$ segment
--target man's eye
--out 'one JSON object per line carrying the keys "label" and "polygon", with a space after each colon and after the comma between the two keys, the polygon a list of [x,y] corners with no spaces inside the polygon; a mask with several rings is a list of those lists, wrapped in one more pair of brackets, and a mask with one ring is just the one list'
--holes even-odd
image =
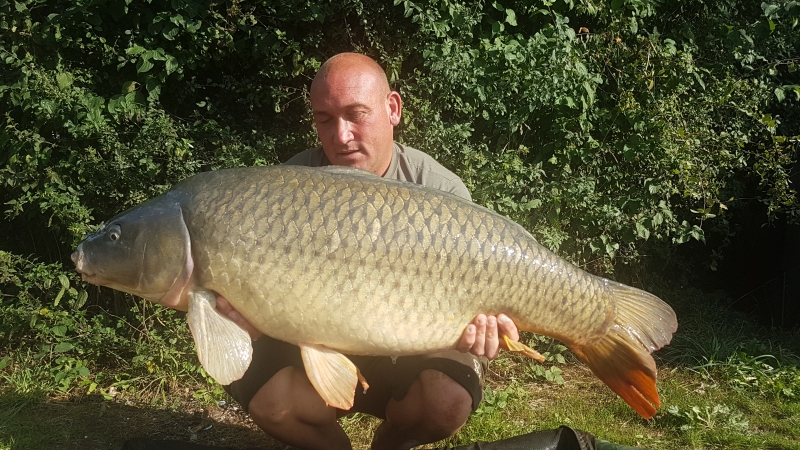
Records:
{"label": "man's eye", "polygon": [[363,111],[357,111],[359,112],[354,112],[349,115],[350,120],[353,121],[357,121],[362,120],[367,116],[367,112]]}

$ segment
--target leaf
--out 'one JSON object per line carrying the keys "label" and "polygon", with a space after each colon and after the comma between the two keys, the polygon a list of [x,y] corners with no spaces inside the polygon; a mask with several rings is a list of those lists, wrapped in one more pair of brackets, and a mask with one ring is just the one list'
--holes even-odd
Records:
{"label": "leaf", "polygon": [[768,17],[774,13],[774,12],[780,8],[778,5],[770,4],[763,2],[761,6],[764,12],[764,15]]}
{"label": "leaf", "polygon": [[636,226],[636,232],[637,236],[645,240],[647,240],[650,236],[650,232],[644,225],[640,223],[636,223],[635,228]]}
{"label": "leaf", "polygon": [[166,57],[165,66],[166,74],[168,75],[174,72],[178,69],[179,65],[177,59],[170,55]]}
{"label": "leaf", "polygon": [[127,49],[126,50],[126,54],[129,55],[137,55],[142,53],[146,51],[147,50],[143,47],[136,45]]}
{"label": "leaf", "polygon": [[59,88],[64,89],[68,88],[72,85],[74,80],[72,74],[63,72],[56,75],[56,80]]}
{"label": "leaf", "polygon": [[774,89],[774,94],[779,102],[783,101],[785,97],[785,94],[782,87],[779,87]]}
{"label": "leaf", "polygon": [[53,305],[56,306],[58,305],[66,290],[63,286],[55,298],[54,301]]}
{"label": "leaf", "polygon": [[165,60],[164,52],[162,48],[159,48],[155,50],[149,50],[144,53],[141,57],[148,60],[152,60],[161,61]]}
{"label": "leaf", "polygon": [[149,60],[145,60],[144,58],[140,58],[137,62],[136,66],[137,68],[137,73],[143,73],[147,72],[154,67],[154,64]]}
{"label": "leaf", "polygon": [[121,90],[122,95],[123,94],[127,94],[135,91],[137,88],[139,84],[135,81],[128,81],[124,83],[123,84]]}
{"label": "leaf", "polygon": [[504,29],[504,24],[500,22],[496,21],[492,21],[492,30],[493,34],[500,34]]}
{"label": "leaf", "polygon": [[6,368],[9,364],[10,360],[10,357],[7,356],[0,360],[0,370],[2,370]]}
{"label": "leaf", "polygon": [[180,29],[176,26],[172,25],[170,26],[166,26],[162,32],[162,34],[164,38],[170,41],[174,40],[177,35]]}
{"label": "leaf", "polygon": [[697,81],[704,90],[706,86],[702,79],[700,75],[697,71],[692,72],[692,73]]}
{"label": "leaf", "polygon": [[57,344],[53,350],[53,352],[57,353],[61,353],[69,351],[73,349],[74,345],[70,343],[66,342],[62,342],[58,344]]}
{"label": "leaf", "polygon": [[86,291],[81,291],[76,301],[75,306],[76,309],[80,309],[86,302],[88,298],[88,292]]}
{"label": "leaf", "polygon": [[511,25],[512,26],[517,26],[516,14],[515,13],[512,9],[507,9],[505,10],[506,14],[506,17],[505,22]]}

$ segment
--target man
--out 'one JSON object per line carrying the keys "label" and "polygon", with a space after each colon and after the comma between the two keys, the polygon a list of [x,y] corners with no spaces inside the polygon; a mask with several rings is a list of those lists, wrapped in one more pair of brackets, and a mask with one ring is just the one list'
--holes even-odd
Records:
{"label": "man", "polygon": [[[350,449],[349,439],[337,422],[338,417],[355,412],[364,412],[385,419],[376,431],[372,445],[372,449],[406,449],[445,438],[457,432],[481,401],[486,360],[495,358],[499,351],[501,334],[518,341],[517,328],[508,317],[478,316],[466,328],[455,349],[431,355],[401,357],[394,360],[388,357],[351,357],[372,387],[365,393],[358,389],[353,410],[345,411],[327,406],[307,379],[297,347],[259,334],[224,299],[218,298],[218,309],[250,332],[255,341],[253,361],[243,378],[225,388],[247,410],[257,425],[268,434],[295,447],[313,449]],[[287,164],[315,166],[336,165],[355,167],[389,178],[413,182],[444,190],[470,200],[470,194],[460,179],[424,153],[393,142],[393,128],[400,122],[402,107],[401,96],[390,89],[384,72],[374,60],[361,54],[345,53],[334,56],[322,66],[311,86],[311,103],[315,125],[323,148],[307,150],[290,159]]]}

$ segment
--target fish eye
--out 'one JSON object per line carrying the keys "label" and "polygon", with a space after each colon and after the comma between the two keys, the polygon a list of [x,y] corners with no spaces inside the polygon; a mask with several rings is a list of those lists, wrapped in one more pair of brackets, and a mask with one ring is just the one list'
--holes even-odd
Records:
{"label": "fish eye", "polygon": [[109,239],[112,241],[116,241],[120,238],[121,232],[121,228],[116,224],[111,226],[108,232]]}

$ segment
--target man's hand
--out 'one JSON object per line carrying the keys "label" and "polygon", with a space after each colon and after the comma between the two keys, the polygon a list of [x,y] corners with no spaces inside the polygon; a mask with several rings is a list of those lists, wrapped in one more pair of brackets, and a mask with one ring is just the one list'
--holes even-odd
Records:
{"label": "man's hand", "polygon": [[249,334],[252,340],[255,340],[263,334],[257,329],[230,305],[230,303],[223,297],[217,294],[216,299],[216,308],[218,312],[235,323]]}
{"label": "man's hand", "polygon": [[477,356],[485,356],[491,360],[498,356],[500,347],[507,348],[502,338],[503,334],[513,341],[519,341],[518,329],[514,323],[510,318],[503,314],[496,316],[487,316],[483,314],[479,314],[465,329],[456,347],[459,350],[463,352],[469,352]]}

